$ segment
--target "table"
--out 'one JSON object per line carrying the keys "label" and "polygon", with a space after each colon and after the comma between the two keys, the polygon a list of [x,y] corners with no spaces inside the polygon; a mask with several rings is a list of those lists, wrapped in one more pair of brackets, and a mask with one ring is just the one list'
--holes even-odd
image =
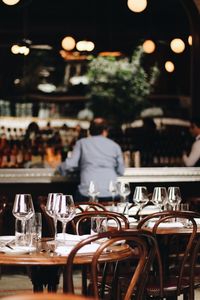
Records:
{"label": "table", "polygon": [[[32,268],[37,267],[53,267],[52,278],[57,278],[58,274],[54,274],[58,268],[65,265],[67,261],[67,256],[61,256],[54,252],[55,245],[48,243],[50,240],[46,238],[37,244],[37,250],[33,252],[26,254],[19,254],[13,255],[6,253],[0,253],[0,265],[17,266],[27,266]],[[112,248],[112,252],[106,252],[101,256],[100,261],[103,262],[110,262],[114,261],[119,254],[122,259],[130,255],[132,252],[128,245],[117,245]],[[93,257],[93,253],[82,253],[75,256],[74,264],[78,265],[85,266],[90,263]],[[35,291],[42,291],[44,286],[41,286],[41,281],[38,274],[42,274],[41,269],[39,268],[38,272],[36,272],[36,275],[32,275],[33,289]],[[56,291],[56,283],[54,283],[54,287],[51,283],[48,283],[48,291]],[[51,279],[51,268],[47,268],[49,274]],[[53,268],[57,266],[57,269]],[[34,272],[30,274],[35,274]]]}
{"label": "table", "polygon": [[[25,254],[18,254],[14,255],[0,252],[0,265],[27,265],[31,266],[38,265],[46,266],[57,265],[62,266],[60,265],[65,265],[67,260],[67,256],[59,255],[56,253],[54,251],[55,246],[48,244],[49,239],[45,238],[38,244],[36,251]],[[116,254],[120,254],[123,258],[130,254],[131,251],[128,245],[119,245],[112,248],[112,252],[107,252],[101,256],[100,262],[101,261],[103,262],[115,260]],[[81,253],[76,256],[74,263],[78,265],[86,264],[90,263],[94,253]]]}

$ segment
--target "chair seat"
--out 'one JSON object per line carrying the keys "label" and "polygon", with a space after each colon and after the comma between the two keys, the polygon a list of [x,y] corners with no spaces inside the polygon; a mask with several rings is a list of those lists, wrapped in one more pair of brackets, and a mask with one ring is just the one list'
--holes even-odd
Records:
{"label": "chair seat", "polygon": [[[169,279],[165,280],[164,281],[163,291],[165,296],[171,296],[173,292],[175,296],[177,294],[178,277],[170,277]],[[158,297],[160,294],[160,286],[159,279],[158,277],[155,281],[155,277],[150,277],[148,282],[146,290],[147,290],[147,294],[153,297]],[[190,284],[189,283],[189,279],[187,278],[182,278],[181,288],[182,294],[184,290],[189,289]]]}

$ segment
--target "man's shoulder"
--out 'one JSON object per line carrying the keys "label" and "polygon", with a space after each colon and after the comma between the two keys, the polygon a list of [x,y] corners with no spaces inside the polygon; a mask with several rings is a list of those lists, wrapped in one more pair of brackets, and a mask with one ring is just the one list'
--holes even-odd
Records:
{"label": "man's shoulder", "polygon": [[107,137],[104,139],[106,139],[108,143],[109,143],[115,147],[117,148],[121,148],[119,144],[113,140]]}

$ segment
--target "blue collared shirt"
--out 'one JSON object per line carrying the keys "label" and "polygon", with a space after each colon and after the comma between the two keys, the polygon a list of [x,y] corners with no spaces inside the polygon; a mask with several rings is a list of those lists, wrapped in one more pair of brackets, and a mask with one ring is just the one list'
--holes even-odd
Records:
{"label": "blue collared shirt", "polygon": [[101,135],[79,139],[76,143],[73,150],[71,157],[66,159],[64,163],[63,162],[60,169],[70,171],[76,168],[80,168],[80,181],[79,190],[82,195],[88,196],[88,192],[89,182],[92,181],[97,184],[99,193],[99,197],[110,197],[111,195],[108,189],[110,180],[115,182],[118,175],[123,175],[124,171],[124,164],[122,152],[120,146],[116,143],[110,139]]}

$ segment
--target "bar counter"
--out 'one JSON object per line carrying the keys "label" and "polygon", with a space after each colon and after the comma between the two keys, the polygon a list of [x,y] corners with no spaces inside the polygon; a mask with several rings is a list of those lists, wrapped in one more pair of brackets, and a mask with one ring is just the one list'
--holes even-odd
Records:
{"label": "bar counter", "polygon": [[[79,180],[78,174],[72,173],[65,177],[55,174],[55,169],[45,168],[40,169],[0,169],[0,199],[5,198],[8,204],[6,213],[3,216],[4,221],[0,217],[0,234],[14,234],[13,228],[15,219],[12,214],[12,208],[15,196],[15,194],[24,193],[30,193],[32,196],[34,204],[36,209],[39,209],[39,202],[40,196],[46,196],[50,193],[60,192],[66,194],[73,194],[76,202],[76,191]],[[131,194],[132,194],[136,185],[145,185],[147,188],[149,193],[152,193],[154,186],[180,186],[183,201],[191,201],[191,197],[200,198],[200,168],[184,168],[186,167],[174,168],[166,167],[164,168],[126,168],[124,176],[117,178],[120,180],[130,182]],[[1,223],[6,224],[6,226],[1,227]],[[130,194],[130,202],[132,198]],[[196,210],[200,210],[198,206]]]}
{"label": "bar counter", "polygon": [[[200,167],[173,167],[154,168],[146,167],[144,168],[126,168],[124,176],[118,177],[119,180],[135,183],[142,183],[155,182],[160,183],[164,182],[168,183],[173,182],[200,182]],[[40,183],[48,184],[55,183],[63,183],[78,182],[77,174],[72,173],[67,176],[61,176],[55,173],[55,170],[51,168],[36,168],[34,169],[0,169],[0,184],[27,183],[35,184]]]}
{"label": "bar counter", "polygon": [[[78,173],[71,173],[67,176],[64,177],[57,174],[54,169],[48,168],[33,169],[0,169],[0,196],[3,194],[12,199],[16,193],[31,193],[35,197],[46,195],[51,192],[62,192],[66,194],[73,194],[74,196],[79,180]],[[118,177],[118,180],[130,182],[132,192],[136,185],[146,185],[151,193],[154,186],[167,186],[178,185],[182,190],[184,196],[200,196],[200,168],[196,167],[191,168],[187,167],[172,168],[168,167],[162,168],[126,168],[124,176]]]}

